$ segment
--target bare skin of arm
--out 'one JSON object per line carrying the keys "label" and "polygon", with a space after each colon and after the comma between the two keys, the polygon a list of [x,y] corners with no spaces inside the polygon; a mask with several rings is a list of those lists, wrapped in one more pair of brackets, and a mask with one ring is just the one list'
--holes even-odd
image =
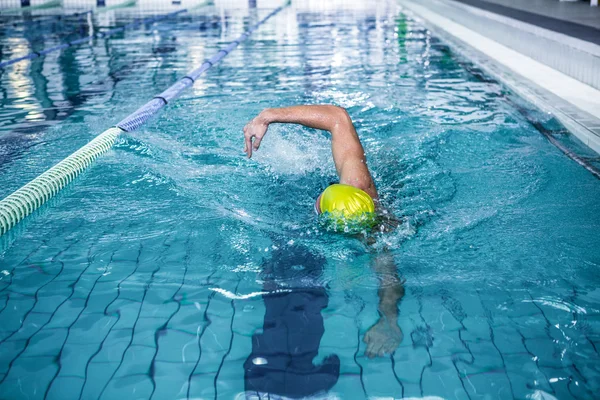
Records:
{"label": "bare skin of arm", "polygon": [[363,340],[367,346],[365,351],[365,355],[370,358],[393,353],[403,340],[403,334],[401,329],[398,324],[398,318],[399,310],[398,305],[405,293],[403,282],[398,274],[398,269],[391,253],[385,250],[374,255],[372,266],[380,281],[380,287],[378,291],[379,302],[378,307],[380,318],[365,334]]}
{"label": "bare skin of arm", "polygon": [[341,183],[353,186],[365,191],[374,199],[378,198],[376,188],[367,166],[365,154],[357,133],[348,114],[343,108],[329,105],[303,105],[283,108],[265,109],[244,127],[245,146],[244,150],[248,157],[252,157],[252,152],[259,149],[261,142],[267,131],[268,127],[271,123],[287,123],[298,124],[308,127],[327,131],[331,133],[332,152],[337,172]]}
{"label": "bare skin of arm", "polygon": [[[245,152],[250,159],[252,152],[258,150],[270,124],[275,123],[292,123],[330,132],[332,140],[332,152],[336,169],[341,183],[356,187],[368,193],[374,200],[378,199],[377,190],[367,166],[364,150],[352,121],[345,109],[330,105],[302,105],[283,108],[265,109],[244,127]],[[389,252],[382,252],[374,256],[373,267],[377,275],[389,278],[387,282],[381,281],[378,292],[379,300],[378,310],[380,315],[380,320],[367,331],[363,340],[368,345],[364,353],[370,358],[392,353],[399,345],[403,337],[402,331],[398,325],[398,304],[404,294],[404,289],[392,256]]]}

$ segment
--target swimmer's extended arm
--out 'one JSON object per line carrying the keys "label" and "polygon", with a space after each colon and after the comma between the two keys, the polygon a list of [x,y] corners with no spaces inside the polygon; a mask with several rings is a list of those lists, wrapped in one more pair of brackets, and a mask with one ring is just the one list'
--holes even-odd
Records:
{"label": "swimmer's extended arm", "polygon": [[244,150],[249,158],[253,150],[257,150],[271,123],[289,123],[298,124],[312,128],[329,131],[332,137],[332,151],[335,165],[341,183],[357,187],[365,191],[374,199],[378,198],[375,186],[367,166],[364,151],[351,119],[346,110],[340,107],[329,105],[303,105],[290,107],[265,109],[244,127],[245,146]]}
{"label": "swimmer's extended arm", "polygon": [[363,341],[367,344],[365,355],[370,358],[381,356],[394,352],[401,342],[403,338],[403,334],[401,329],[398,324],[399,304],[405,292],[403,282],[399,276],[396,264],[391,253],[386,250],[377,254],[373,261],[373,268],[380,281],[380,287],[378,291],[379,302],[378,309],[380,316],[379,320],[366,332]]}

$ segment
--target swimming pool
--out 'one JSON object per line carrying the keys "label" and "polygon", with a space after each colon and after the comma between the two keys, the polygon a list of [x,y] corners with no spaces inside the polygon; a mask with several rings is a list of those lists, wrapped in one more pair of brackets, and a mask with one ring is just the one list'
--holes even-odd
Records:
{"label": "swimming pool", "polygon": [[[551,145],[533,125],[557,132],[562,128],[549,116],[527,109],[503,87],[486,77],[388,1],[353,8],[343,4],[329,8],[310,2],[293,4],[265,23],[253,36],[139,130],[120,136],[115,147],[45,206],[4,237],[0,257],[0,399],[52,398],[243,398],[270,391],[273,396],[357,399],[437,396],[450,399],[593,398],[599,389],[600,241],[600,186],[598,180]],[[4,96],[0,117],[2,198],[143,104],[271,10],[266,8],[248,9],[231,2],[227,7],[202,9],[103,41],[14,66],[0,75]],[[356,125],[384,203],[405,221],[394,233],[381,235],[371,248],[356,238],[322,230],[313,215],[312,206],[320,191],[336,178],[326,134],[291,126],[275,126],[251,161],[243,157],[242,126],[263,108],[303,103],[334,103],[346,108]],[[373,259],[388,248],[405,283],[398,321],[405,338],[392,356],[365,358],[364,334],[377,320],[377,289],[394,277],[372,272]]]}

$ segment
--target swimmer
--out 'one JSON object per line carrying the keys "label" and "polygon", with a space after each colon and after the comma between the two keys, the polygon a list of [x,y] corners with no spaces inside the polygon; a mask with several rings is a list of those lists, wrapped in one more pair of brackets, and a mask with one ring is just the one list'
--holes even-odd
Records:
{"label": "swimmer", "polygon": [[[367,165],[365,153],[349,114],[343,108],[330,105],[302,105],[289,107],[265,109],[244,127],[245,152],[250,159],[252,152],[258,150],[270,124],[275,123],[299,124],[307,127],[328,131],[331,135],[332,152],[335,166],[340,183],[331,185],[322,192],[315,201],[315,211],[319,214],[326,213],[345,220],[374,221],[371,217],[384,212],[380,206],[378,193]],[[404,288],[392,256],[389,252],[383,251],[375,256],[373,263],[374,271],[381,277],[389,277],[387,282],[380,281],[378,310],[380,315],[379,320],[366,332],[363,340],[367,345],[365,353],[369,358],[391,354],[399,346],[404,336],[398,324],[398,304],[404,294]]]}

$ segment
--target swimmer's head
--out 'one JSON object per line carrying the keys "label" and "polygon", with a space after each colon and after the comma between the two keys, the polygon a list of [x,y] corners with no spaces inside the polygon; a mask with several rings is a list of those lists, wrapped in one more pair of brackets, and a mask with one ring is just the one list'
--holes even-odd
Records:
{"label": "swimmer's head", "polygon": [[338,226],[341,225],[347,226],[349,224],[372,225],[375,218],[375,207],[373,199],[364,191],[353,186],[342,184],[332,184],[324,190],[317,200],[315,206],[316,213],[325,215]]}

